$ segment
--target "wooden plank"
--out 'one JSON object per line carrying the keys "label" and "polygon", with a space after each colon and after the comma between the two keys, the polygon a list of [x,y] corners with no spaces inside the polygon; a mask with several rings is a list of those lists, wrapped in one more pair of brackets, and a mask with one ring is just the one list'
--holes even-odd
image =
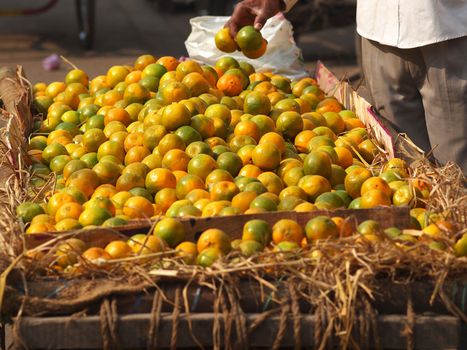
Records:
{"label": "wooden plank", "polygon": [[[359,223],[365,220],[372,219],[378,221],[383,229],[388,227],[395,226],[401,228],[406,228],[410,225],[409,207],[380,207],[368,209],[339,209],[331,211],[325,210],[319,210],[308,212],[282,211],[254,214],[244,214],[232,216],[178,218],[184,225],[187,236],[187,240],[196,241],[200,234],[205,230],[209,228],[221,228],[234,239],[241,238],[243,226],[247,221],[254,219],[261,219],[265,220],[272,225],[280,219],[292,219],[296,221],[304,227],[309,220],[314,217],[320,215],[349,217],[353,218]],[[139,221],[132,221],[128,225],[111,229],[109,228],[99,228],[76,231],[72,231],[68,233],[76,233],[76,237],[80,238],[94,246],[104,246],[109,242],[120,237],[126,237],[138,233],[147,233],[153,225],[155,221],[144,220]],[[27,246],[31,248],[57,237],[57,233],[26,235]]]}
{"label": "wooden plank", "polygon": [[[39,318],[26,317],[21,319],[19,330],[25,346],[31,349],[43,349],[47,348],[60,349],[92,349],[103,348],[99,317],[92,316],[79,318],[75,317],[61,317]],[[414,331],[415,348],[420,350],[453,349],[460,349],[464,346],[467,333],[458,319],[452,316],[425,315],[417,316]],[[119,341],[123,349],[134,348],[132,349],[145,348],[149,329],[150,319],[149,313],[120,316],[118,323]],[[404,315],[384,315],[377,318],[381,344],[382,348],[403,349],[407,348],[407,340],[403,333],[407,320]],[[279,317],[270,317],[263,322],[248,338],[249,345],[253,347],[271,347],[278,330],[279,322]],[[193,333],[201,344],[208,347],[213,345],[212,336],[212,331],[214,324],[214,314],[191,314]],[[301,346],[306,347],[314,346],[313,334],[316,321],[313,315],[301,315]],[[160,325],[158,333],[158,346],[164,348],[169,347],[172,330],[172,314],[162,313],[160,320]],[[182,314],[180,318],[177,336],[177,348],[197,347],[189,331],[187,318]],[[290,347],[295,344],[291,317],[289,317],[286,333],[280,346]],[[248,326],[258,318],[259,314],[246,314]],[[236,339],[235,334],[231,339]]]}

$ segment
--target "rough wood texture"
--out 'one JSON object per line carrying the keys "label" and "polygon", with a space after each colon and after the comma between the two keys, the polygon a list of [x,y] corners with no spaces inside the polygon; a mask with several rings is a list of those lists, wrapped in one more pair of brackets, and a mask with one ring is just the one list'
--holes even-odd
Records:
{"label": "rough wood texture", "polygon": [[[19,331],[25,346],[30,349],[98,349],[103,347],[100,329],[100,321],[98,316],[78,318],[80,317],[23,318],[20,323]],[[448,349],[464,349],[467,333],[459,320],[451,316],[432,315],[428,316],[416,316],[414,335],[414,341],[415,349],[425,350]],[[122,349],[131,349],[146,348],[150,322],[150,314],[133,314],[119,317],[117,326],[119,334],[118,339]],[[403,334],[406,326],[407,318],[401,315],[384,315],[377,318],[378,327],[380,331],[381,346],[386,349],[407,349],[407,339]],[[272,317],[265,320],[248,338],[249,345],[253,347],[271,347],[277,333],[279,325],[279,317]],[[212,332],[214,324],[214,314],[192,314],[190,318],[192,323],[193,333],[201,344],[207,347],[213,346]],[[162,313],[157,336],[157,345],[161,348],[169,348],[172,331],[172,314]],[[303,347],[310,347],[314,346],[313,334],[316,321],[315,317],[310,315],[302,315],[300,340]],[[198,347],[190,333],[186,316],[183,313],[180,317],[179,328],[177,334],[177,348]],[[292,318],[288,319],[286,333],[281,343],[281,347],[293,347],[296,342],[292,328]],[[247,326],[251,324],[261,314],[247,314]]]}

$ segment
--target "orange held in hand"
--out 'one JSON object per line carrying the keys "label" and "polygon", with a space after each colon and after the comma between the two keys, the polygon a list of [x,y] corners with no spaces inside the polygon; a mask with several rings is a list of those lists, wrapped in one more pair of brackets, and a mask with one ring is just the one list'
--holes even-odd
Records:
{"label": "orange held in hand", "polygon": [[267,41],[262,37],[261,33],[252,26],[248,25],[241,28],[235,37],[235,39],[231,36],[228,28],[223,28],[218,31],[215,36],[215,42],[216,46],[219,50],[227,53],[231,53],[237,50],[242,51],[245,56],[252,59],[256,59],[264,55],[267,49]]}

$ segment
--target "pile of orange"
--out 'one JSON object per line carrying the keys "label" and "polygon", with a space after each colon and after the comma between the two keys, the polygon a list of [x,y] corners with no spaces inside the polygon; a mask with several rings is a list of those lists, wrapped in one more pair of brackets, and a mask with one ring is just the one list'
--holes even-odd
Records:
{"label": "pile of orange", "polygon": [[294,81],[272,73],[256,73],[252,65],[224,56],[212,67],[189,60],[181,62],[170,56],[158,57],[143,55],[132,65],[111,67],[106,73],[90,79],[84,71],[75,69],[67,73],[63,82],[39,83],[34,86],[34,105],[37,112],[43,115],[29,141],[29,153],[31,160],[31,186],[42,187],[52,172],[57,181],[43,203],[26,203],[18,208],[18,215],[26,225],[26,233],[72,230],[97,226],[122,226],[135,219],[153,219],[161,216],[176,217],[222,216],[284,210],[309,211],[318,209],[359,208],[394,205],[410,205],[413,209],[413,226],[420,229],[434,225],[442,218],[430,215],[422,208],[431,191],[428,184],[411,178],[406,162],[395,158],[381,168],[370,165],[379,151],[368,135],[364,125],[353,111],[346,110],[334,97],[326,97],[313,78],[309,77]]}

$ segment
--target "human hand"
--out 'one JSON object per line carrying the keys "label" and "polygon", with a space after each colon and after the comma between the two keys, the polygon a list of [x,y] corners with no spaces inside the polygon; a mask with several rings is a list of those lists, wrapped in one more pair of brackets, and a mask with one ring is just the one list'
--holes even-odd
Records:
{"label": "human hand", "polygon": [[286,8],[282,0],[243,0],[235,6],[232,16],[226,24],[225,27],[229,28],[230,34],[235,37],[239,29],[248,25],[254,25],[256,30],[260,30],[268,19]]}

